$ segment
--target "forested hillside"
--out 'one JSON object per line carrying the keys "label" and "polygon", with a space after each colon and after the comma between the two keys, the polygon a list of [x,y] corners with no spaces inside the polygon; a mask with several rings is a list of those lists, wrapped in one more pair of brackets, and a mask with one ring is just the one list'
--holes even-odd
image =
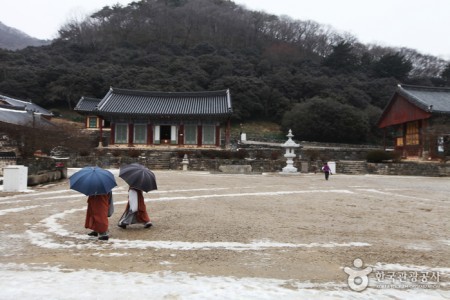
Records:
{"label": "forested hillside", "polygon": [[81,96],[103,97],[110,87],[159,91],[193,91],[231,89],[235,121],[266,120],[277,122],[285,129],[292,128],[297,138],[302,140],[357,143],[377,141],[379,134],[375,127],[376,122],[398,83],[437,86],[450,85],[450,66],[447,61],[406,48],[388,48],[375,45],[365,45],[349,34],[339,34],[331,28],[311,21],[296,20],[247,10],[231,1],[223,0],[142,0],[123,6],[105,7],[84,20],[70,21],[59,30],[59,37],[49,46],[31,47],[18,51],[0,50],[0,92],[24,99],[31,99],[45,108],[73,107]]}

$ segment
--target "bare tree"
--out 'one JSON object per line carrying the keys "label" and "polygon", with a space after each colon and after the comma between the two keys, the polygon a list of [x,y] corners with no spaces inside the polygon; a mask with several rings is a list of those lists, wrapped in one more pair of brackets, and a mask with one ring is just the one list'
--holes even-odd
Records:
{"label": "bare tree", "polygon": [[37,150],[40,150],[45,153],[49,154],[52,149],[58,146],[62,146],[76,152],[85,151],[90,149],[95,145],[95,141],[92,137],[73,125],[69,124],[60,124],[57,126],[38,126],[31,124],[19,125],[0,122],[1,126],[1,134],[6,135],[13,145],[17,147],[20,156],[24,158],[32,157]]}

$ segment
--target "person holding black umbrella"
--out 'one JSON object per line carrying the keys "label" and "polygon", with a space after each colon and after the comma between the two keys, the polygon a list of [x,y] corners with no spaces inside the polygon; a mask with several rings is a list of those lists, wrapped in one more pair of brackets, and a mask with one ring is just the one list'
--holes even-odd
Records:
{"label": "person holding black umbrella", "polygon": [[122,216],[119,221],[118,226],[124,229],[129,225],[133,224],[140,223],[144,224],[144,228],[149,228],[153,225],[148,215],[144,199],[142,190],[137,189],[130,186],[128,194],[128,202],[124,212]]}
{"label": "person holding black umbrella", "polygon": [[143,191],[147,192],[157,189],[156,178],[153,172],[141,164],[133,163],[120,168],[119,176],[130,186],[128,196],[128,202],[124,212],[119,221],[118,226],[124,229],[129,225],[139,223],[144,224],[144,228],[150,228],[152,224],[148,215],[143,195]]}

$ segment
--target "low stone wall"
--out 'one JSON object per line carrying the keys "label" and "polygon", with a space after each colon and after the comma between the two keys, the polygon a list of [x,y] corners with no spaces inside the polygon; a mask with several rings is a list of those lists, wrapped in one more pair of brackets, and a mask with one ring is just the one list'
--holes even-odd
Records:
{"label": "low stone wall", "polygon": [[372,148],[335,148],[313,147],[304,147],[299,151],[302,159],[309,160],[314,160],[319,159],[323,161],[351,160],[365,160],[367,156],[368,152],[380,149]]}
{"label": "low stone wall", "polygon": [[[273,172],[277,172],[282,170],[282,168],[286,166],[286,160],[271,160],[267,159],[261,160],[256,159],[252,160],[248,160],[244,159],[240,160],[236,159],[215,159],[193,158],[188,158],[189,162],[188,166],[188,170],[197,171],[205,171],[222,172],[220,169],[221,166],[223,170],[228,169],[230,170],[237,167],[231,167],[234,166],[248,166],[247,170],[251,169],[251,173]],[[173,157],[170,161],[171,169],[176,170],[182,170],[182,158]],[[299,165],[299,161],[294,162],[294,166]]]}
{"label": "low stone wall", "polygon": [[18,159],[17,162],[18,165],[24,165],[28,167],[28,174],[31,175],[37,175],[37,174],[42,172],[43,171],[53,171],[57,169],[56,166],[57,161],[54,159],[50,157],[33,157],[35,158],[23,159]]}
{"label": "low stone wall", "polygon": [[[366,160],[367,154],[372,151],[377,150],[382,150],[382,147],[370,145],[357,145],[322,143],[300,142],[301,148],[296,148],[295,153],[300,160],[313,161],[317,160],[326,161],[351,160]],[[247,141],[239,145],[240,149],[245,149],[248,153],[250,157],[255,157],[263,155],[266,157],[271,157],[275,153],[280,153],[281,158],[284,153],[284,151],[278,143],[266,143],[251,141]]]}
{"label": "low stone wall", "polygon": [[[416,162],[406,161],[398,163],[385,163],[377,164],[364,162],[367,152],[374,149],[370,147],[350,148],[325,148],[312,146],[295,152],[302,156],[294,158],[294,166],[302,173],[314,173],[319,172],[323,161],[335,161],[337,173],[344,174],[369,174],[392,175],[437,176],[450,176],[450,163],[428,162]],[[121,155],[116,156],[106,153],[93,153],[87,156],[74,156],[64,160],[45,158],[37,158],[26,161],[18,161],[19,164],[29,167],[29,175],[37,175],[42,170],[54,171],[58,169],[54,166],[61,161],[65,167],[72,167],[79,168],[87,166],[98,166],[104,168],[118,168],[122,165],[137,162],[155,170],[182,170],[183,150],[171,151],[173,152],[151,151],[143,151],[139,153],[143,156],[134,157],[127,155],[127,150]],[[197,152],[190,150],[192,154],[187,157],[189,162],[187,170],[200,171],[221,172],[220,167],[231,170],[238,167],[224,167],[228,166],[249,166],[245,172],[257,173],[270,172],[281,172],[286,165],[286,160],[278,147],[258,148],[248,147],[246,151],[246,157],[241,159],[229,158],[213,158],[201,156]],[[363,164],[355,171],[347,172],[342,166],[354,160],[347,157],[356,158]]]}
{"label": "low stone wall", "polygon": [[252,171],[252,169],[251,165],[223,165],[219,166],[219,171],[224,173],[239,174],[244,174],[251,173]]}
{"label": "low stone wall", "polygon": [[[52,182],[67,178],[67,168],[66,164],[60,160],[49,157],[36,157],[28,159],[18,159],[17,164],[26,166],[28,169],[27,186],[33,186],[45,183]],[[60,163],[62,162],[62,166]]]}
{"label": "low stone wall", "polygon": [[444,176],[450,176],[450,163],[426,162],[402,162],[400,163],[367,163],[367,170],[369,174],[388,175],[421,176],[435,177]]}
{"label": "low stone wall", "polygon": [[45,183],[52,182],[67,178],[67,170],[66,168],[62,168],[54,171],[43,171],[38,174],[30,175],[28,176],[27,181],[27,185],[29,186],[33,186]]}

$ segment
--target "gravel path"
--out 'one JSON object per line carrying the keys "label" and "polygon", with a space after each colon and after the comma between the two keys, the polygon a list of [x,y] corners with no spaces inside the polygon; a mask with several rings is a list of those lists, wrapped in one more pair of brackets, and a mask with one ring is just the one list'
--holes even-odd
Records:
{"label": "gravel path", "polygon": [[185,272],[207,276],[257,277],[323,284],[330,282],[346,285],[348,276],[342,269],[347,266],[352,267],[355,259],[360,258],[365,265],[373,268],[371,280],[376,282],[377,271],[395,269],[399,272],[415,269],[440,273],[439,289],[450,290],[450,230],[449,226],[450,206],[450,178],[333,175],[326,182],[321,174],[283,175],[276,173],[258,175],[212,174],[205,172],[155,171],[159,190],[144,194],[153,227],[145,230],[141,225],[133,225],[124,230],[116,226],[127,200],[127,186],[118,176],[118,170],[110,170],[115,174],[119,186],[114,189],[115,213],[110,219],[110,240],[105,242],[88,237],[84,224],[87,197],[69,189],[68,180],[35,188],[27,193],[0,193],[0,263],[39,264],[77,270],[86,269],[121,272],[151,272],[162,271]]}

